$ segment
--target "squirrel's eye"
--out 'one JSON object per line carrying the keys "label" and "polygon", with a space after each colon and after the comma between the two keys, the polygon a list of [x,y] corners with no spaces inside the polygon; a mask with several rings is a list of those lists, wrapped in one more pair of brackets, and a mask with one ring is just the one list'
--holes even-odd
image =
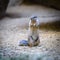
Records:
{"label": "squirrel's eye", "polygon": [[33,26],[32,24],[31,27]]}

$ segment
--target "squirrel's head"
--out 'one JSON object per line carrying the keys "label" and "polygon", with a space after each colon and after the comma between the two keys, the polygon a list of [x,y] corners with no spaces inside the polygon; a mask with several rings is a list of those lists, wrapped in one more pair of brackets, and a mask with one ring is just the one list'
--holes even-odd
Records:
{"label": "squirrel's head", "polygon": [[30,29],[35,30],[39,29],[38,28],[38,23],[37,16],[33,16],[35,17],[31,17],[30,20],[29,25]]}

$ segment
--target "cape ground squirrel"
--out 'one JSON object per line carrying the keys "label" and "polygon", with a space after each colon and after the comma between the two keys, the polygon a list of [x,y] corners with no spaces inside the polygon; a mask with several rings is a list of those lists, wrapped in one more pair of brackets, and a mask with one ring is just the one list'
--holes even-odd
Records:
{"label": "cape ground squirrel", "polygon": [[39,26],[39,20],[38,22],[37,16],[34,16],[33,18],[32,16],[29,22],[29,29],[28,40],[29,46],[37,46],[40,42],[39,35],[38,26],[39,28],[38,24]]}

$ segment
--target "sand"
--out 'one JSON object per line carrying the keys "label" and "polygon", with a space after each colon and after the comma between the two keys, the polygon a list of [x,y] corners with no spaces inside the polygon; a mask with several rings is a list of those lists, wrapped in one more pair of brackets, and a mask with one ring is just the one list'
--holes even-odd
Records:
{"label": "sand", "polygon": [[5,18],[1,20],[0,21],[0,59],[3,60],[60,60],[60,32],[56,31],[44,30],[40,29],[39,31],[40,41],[41,41],[39,45],[34,47],[24,46],[19,46],[19,41],[25,39],[27,40],[28,34],[28,28],[29,16],[28,18],[24,17],[20,18],[12,18],[6,17],[8,18]]}
{"label": "sand", "polygon": [[[11,56],[16,57],[16,54],[18,58],[20,55],[24,58],[21,59],[26,58],[26,53],[28,55],[30,60],[33,59],[37,58],[35,59],[39,58],[39,59],[43,57],[44,59],[46,56],[46,59],[51,59],[51,58],[54,59],[57,57],[58,60],[60,59],[60,32],[55,31],[41,30],[39,32],[40,39],[41,43],[37,46],[36,47],[32,47],[26,46],[27,47],[23,46],[19,46],[19,43],[18,42],[23,39],[26,39],[27,41],[28,33],[28,26],[26,29],[25,25],[22,29],[19,23],[20,21],[20,19],[13,19],[9,20],[4,20],[0,21],[0,49],[1,53],[4,57],[4,60],[7,56],[9,59],[11,58],[13,57]],[[18,25],[17,23],[18,21]],[[48,57],[49,55],[49,58]]]}

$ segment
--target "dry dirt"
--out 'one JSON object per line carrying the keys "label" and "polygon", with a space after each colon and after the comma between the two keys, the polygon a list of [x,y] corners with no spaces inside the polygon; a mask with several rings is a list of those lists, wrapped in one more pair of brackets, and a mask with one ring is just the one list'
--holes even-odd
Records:
{"label": "dry dirt", "polygon": [[[0,58],[4,60],[10,60],[11,58],[11,60],[15,58],[16,59],[17,60],[17,59],[16,58],[20,58],[18,59],[19,60],[20,59],[24,60],[39,60],[37,58],[44,60],[60,60],[60,32],[56,31],[42,30],[42,28],[39,32],[40,40],[41,42],[38,46],[34,47],[24,46],[20,46],[18,45],[20,40],[25,39],[27,40],[28,32],[28,26],[29,18],[28,17],[26,18],[27,17],[19,18],[11,18],[7,17],[9,18],[5,18],[1,20],[0,21]],[[29,56],[29,58],[27,59],[26,58]]]}

